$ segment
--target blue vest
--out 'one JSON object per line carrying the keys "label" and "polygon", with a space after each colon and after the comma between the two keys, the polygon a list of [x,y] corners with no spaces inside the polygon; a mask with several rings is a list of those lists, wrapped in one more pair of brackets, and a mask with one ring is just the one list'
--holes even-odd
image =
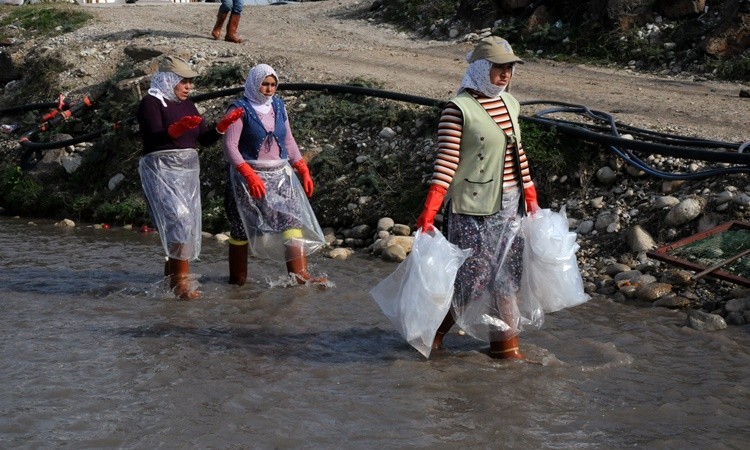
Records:
{"label": "blue vest", "polygon": [[286,124],[287,116],[283,100],[275,95],[272,99],[272,105],[275,116],[274,130],[270,131],[266,130],[256,112],[247,99],[243,97],[232,104],[236,107],[240,107],[244,109],[243,126],[242,133],[238,144],[239,150],[245,160],[257,160],[263,144],[266,139],[275,139],[280,149],[279,159],[287,159],[288,155],[284,144],[286,136]]}

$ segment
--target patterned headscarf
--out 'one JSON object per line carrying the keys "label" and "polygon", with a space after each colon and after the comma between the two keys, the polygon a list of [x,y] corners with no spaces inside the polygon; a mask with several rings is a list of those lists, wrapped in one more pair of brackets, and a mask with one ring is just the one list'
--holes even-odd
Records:
{"label": "patterned headscarf", "polygon": [[[470,63],[462,79],[458,92],[468,89],[472,89],[482,93],[489,98],[497,98],[505,90],[507,86],[497,86],[490,82],[490,70],[492,66],[491,62],[485,59],[481,59]],[[471,57],[471,52],[467,56],[467,60]],[[512,71],[515,72],[515,64]]]}
{"label": "patterned headscarf", "polygon": [[267,76],[273,76],[278,81],[278,77],[272,66],[265,64],[258,64],[250,70],[246,79],[245,86],[244,95],[255,109],[261,113],[267,113],[271,108],[272,98],[264,95],[260,92],[260,88],[264,80]]}
{"label": "patterned headscarf", "polygon": [[150,87],[147,93],[159,99],[164,107],[167,107],[165,99],[178,103],[180,101],[175,94],[174,90],[177,85],[182,79],[182,77],[172,72],[165,72],[157,71],[151,79]]}

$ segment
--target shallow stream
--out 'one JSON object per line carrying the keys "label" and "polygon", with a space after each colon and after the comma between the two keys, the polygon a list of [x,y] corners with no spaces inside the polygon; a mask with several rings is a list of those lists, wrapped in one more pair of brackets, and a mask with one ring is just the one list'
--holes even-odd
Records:
{"label": "shallow stream", "polygon": [[397,266],[360,252],[345,262],[312,256],[313,271],[328,273],[335,287],[279,287],[283,269],[275,263],[251,260],[248,285],[238,288],[227,284],[226,247],[211,238],[204,239],[202,258],[191,267],[198,276],[204,299],[192,302],[177,301],[163,288],[161,247],[155,234],[122,229],[60,228],[49,222],[0,218],[0,448],[9,448],[411,448],[746,448],[750,435],[750,327],[734,326],[719,332],[700,332],[684,327],[685,313],[618,303],[600,297],[578,307],[548,315],[543,330],[521,334],[521,348],[530,362],[502,362],[486,357],[486,344],[452,332],[445,340],[446,348],[426,359],[398,336],[367,292]]}

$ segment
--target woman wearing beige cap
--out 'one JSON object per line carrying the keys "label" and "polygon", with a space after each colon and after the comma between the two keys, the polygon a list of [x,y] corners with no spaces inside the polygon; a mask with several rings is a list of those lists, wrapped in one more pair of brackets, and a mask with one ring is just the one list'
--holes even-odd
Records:
{"label": "woman wearing beige cap", "polygon": [[444,336],[456,323],[472,337],[490,342],[490,357],[522,360],[517,337],[524,319],[519,312],[516,295],[520,283],[523,242],[520,226],[520,215],[536,212],[539,208],[525,153],[521,144],[519,118],[520,104],[507,90],[516,65],[524,62],[514,54],[507,40],[492,36],[481,40],[467,58],[469,64],[456,95],[443,110],[438,130],[438,152],[423,211],[417,220],[417,226],[425,231],[431,230],[436,215],[445,204],[444,234],[449,241],[463,249],[472,249],[473,253],[460,268],[456,277],[451,309],[438,329],[433,344],[433,349],[441,349]]}
{"label": "woman wearing beige cap", "polygon": [[143,150],[139,165],[139,172],[150,216],[159,233],[168,260],[165,266],[165,276],[170,276],[170,286],[178,297],[184,299],[198,299],[201,293],[193,289],[189,281],[189,261],[198,258],[201,246],[201,201],[200,194],[198,145],[208,146],[218,141],[231,123],[241,118],[243,111],[234,111],[228,114],[214,127],[207,126],[203,121],[194,103],[188,99],[194,77],[198,76],[183,59],[169,55],[162,60],[157,72],[153,75],[148,93],[140,102],[137,116],[143,143]]}

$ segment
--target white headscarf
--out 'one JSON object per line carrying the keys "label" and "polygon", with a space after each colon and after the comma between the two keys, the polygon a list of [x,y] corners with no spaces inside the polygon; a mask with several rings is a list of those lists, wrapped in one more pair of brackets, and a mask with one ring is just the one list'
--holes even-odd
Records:
{"label": "white headscarf", "polygon": [[152,76],[148,93],[149,94],[159,99],[164,107],[167,107],[165,99],[178,103],[180,101],[175,94],[174,90],[177,85],[182,79],[182,77],[172,72],[163,72],[159,71]]}
{"label": "white headscarf", "polygon": [[272,97],[267,97],[260,92],[260,87],[267,76],[273,76],[278,81],[278,77],[272,66],[265,64],[258,64],[250,70],[246,79],[244,95],[256,111],[263,114],[268,113],[272,106]]}
{"label": "white headscarf", "polygon": [[[470,63],[462,79],[458,92],[468,89],[473,89],[483,94],[489,98],[497,98],[506,88],[506,86],[497,86],[490,82],[490,70],[492,66],[491,62],[485,59],[481,59]],[[471,56],[471,51],[467,56],[467,61]],[[514,65],[513,72],[516,70]]]}

